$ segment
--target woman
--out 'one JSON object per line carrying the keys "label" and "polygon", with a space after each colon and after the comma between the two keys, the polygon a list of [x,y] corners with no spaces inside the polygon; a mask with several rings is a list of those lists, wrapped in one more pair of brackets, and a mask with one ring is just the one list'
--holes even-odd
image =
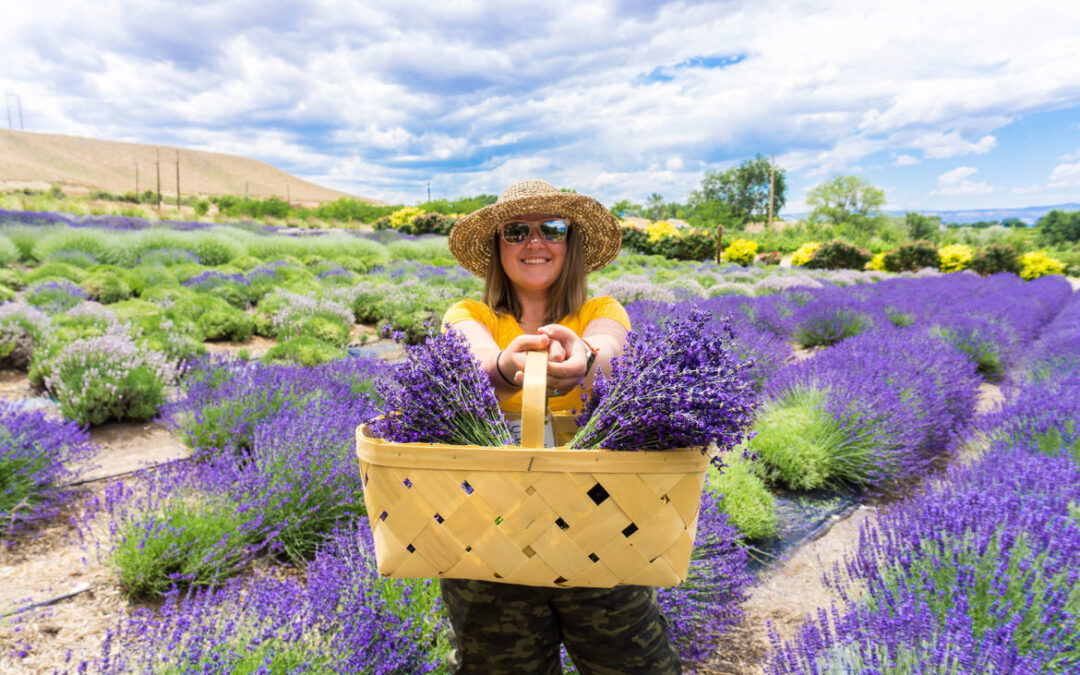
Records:
{"label": "woman", "polygon": [[[443,321],[464,334],[494,385],[504,410],[520,412],[525,354],[532,350],[548,350],[548,400],[552,410],[562,411],[581,406],[581,380],[588,390],[598,369],[608,370],[610,361],[621,354],[630,322],[625,310],[611,297],[587,299],[585,275],[610,263],[617,255],[622,241],[616,218],[594,199],[560,190],[542,181],[528,179],[509,187],[495,203],[461,219],[450,233],[450,251],[466,269],[485,279],[484,302],[461,301],[448,310]],[[451,670],[460,673],[561,673],[559,643],[563,642],[581,673],[681,673],[679,658],[670,640],[651,587],[621,586],[611,589],[557,589],[465,580],[442,580],[442,593],[452,627]]]}

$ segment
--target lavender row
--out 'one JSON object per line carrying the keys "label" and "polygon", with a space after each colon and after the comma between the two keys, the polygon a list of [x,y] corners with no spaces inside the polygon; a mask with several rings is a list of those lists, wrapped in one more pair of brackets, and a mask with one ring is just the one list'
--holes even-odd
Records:
{"label": "lavender row", "polygon": [[[1075,296],[1036,341],[1028,371],[1007,388],[1007,401],[1001,408],[980,417],[957,443],[984,453],[973,464],[950,468],[945,480],[925,494],[912,497],[883,512],[877,524],[864,526],[857,549],[830,582],[844,597],[845,607],[834,607],[808,623],[793,641],[777,647],[768,668],[771,674],[845,672],[1071,673],[1080,668],[1080,627],[1075,598],[1080,596],[1080,417],[1080,370],[1075,359],[1079,332]],[[1066,347],[1064,355],[1053,351],[1055,345]]]}

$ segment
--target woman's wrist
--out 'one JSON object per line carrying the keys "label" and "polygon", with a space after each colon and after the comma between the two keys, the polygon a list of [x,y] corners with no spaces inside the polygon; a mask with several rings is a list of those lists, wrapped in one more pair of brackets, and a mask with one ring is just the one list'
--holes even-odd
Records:
{"label": "woman's wrist", "polygon": [[591,371],[594,363],[596,360],[599,352],[598,348],[594,346],[585,339],[581,337],[581,342],[585,345],[588,351],[587,356],[587,362],[585,374],[584,376],[587,377]]}
{"label": "woman's wrist", "polygon": [[508,386],[516,388],[519,387],[513,381],[512,379],[506,377],[501,367],[501,357],[505,349],[502,349],[498,354],[496,358],[496,364],[495,362],[496,369],[502,379]]}

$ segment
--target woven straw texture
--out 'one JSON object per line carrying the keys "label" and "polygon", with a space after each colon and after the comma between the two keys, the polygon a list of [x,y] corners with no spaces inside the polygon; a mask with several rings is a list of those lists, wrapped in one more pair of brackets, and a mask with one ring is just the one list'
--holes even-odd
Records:
{"label": "woven straw texture", "polygon": [[577,229],[584,254],[586,273],[601,269],[617,257],[622,243],[622,237],[617,218],[598,201],[588,196],[563,192],[550,184],[540,180],[526,180],[513,184],[501,194],[496,203],[478,210],[462,218],[452,229],[449,238],[449,249],[461,265],[478,277],[486,278],[490,267],[494,244],[494,235],[499,225],[527,213],[542,213],[569,218]]}
{"label": "woven straw texture", "polygon": [[[370,437],[366,424],[357,430],[357,449],[379,573],[385,576],[458,578],[552,587],[611,587],[619,584],[673,586],[686,579],[708,458],[696,449],[655,452],[625,452],[530,448],[482,448],[418,443],[397,444]],[[535,426],[544,424],[542,410],[523,410],[524,438],[536,438]],[[565,442],[574,429],[572,415],[555,415],[556,441]],[[545,381],[536,371],[531,354],[526,366],[526,384]]]}

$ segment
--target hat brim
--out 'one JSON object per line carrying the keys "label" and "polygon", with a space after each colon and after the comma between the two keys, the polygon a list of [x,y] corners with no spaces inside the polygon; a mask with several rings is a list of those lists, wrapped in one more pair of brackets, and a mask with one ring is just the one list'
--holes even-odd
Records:
{"label": "hat brim", "polygon": [[622,234],[616,217],[599,202],[591,197],[574,193],[559,193],[519,197],[487,206],[464,217],[455,224],[449,235],[449,250],[463,267],[480,278],[486,278],[490,268],[494,245],[494,235],[499,225],[524,214],[539,213],[569,218],[573,223],[583,251],[585,272],[592,272],[605,267],[617,257],[622,245]]}

